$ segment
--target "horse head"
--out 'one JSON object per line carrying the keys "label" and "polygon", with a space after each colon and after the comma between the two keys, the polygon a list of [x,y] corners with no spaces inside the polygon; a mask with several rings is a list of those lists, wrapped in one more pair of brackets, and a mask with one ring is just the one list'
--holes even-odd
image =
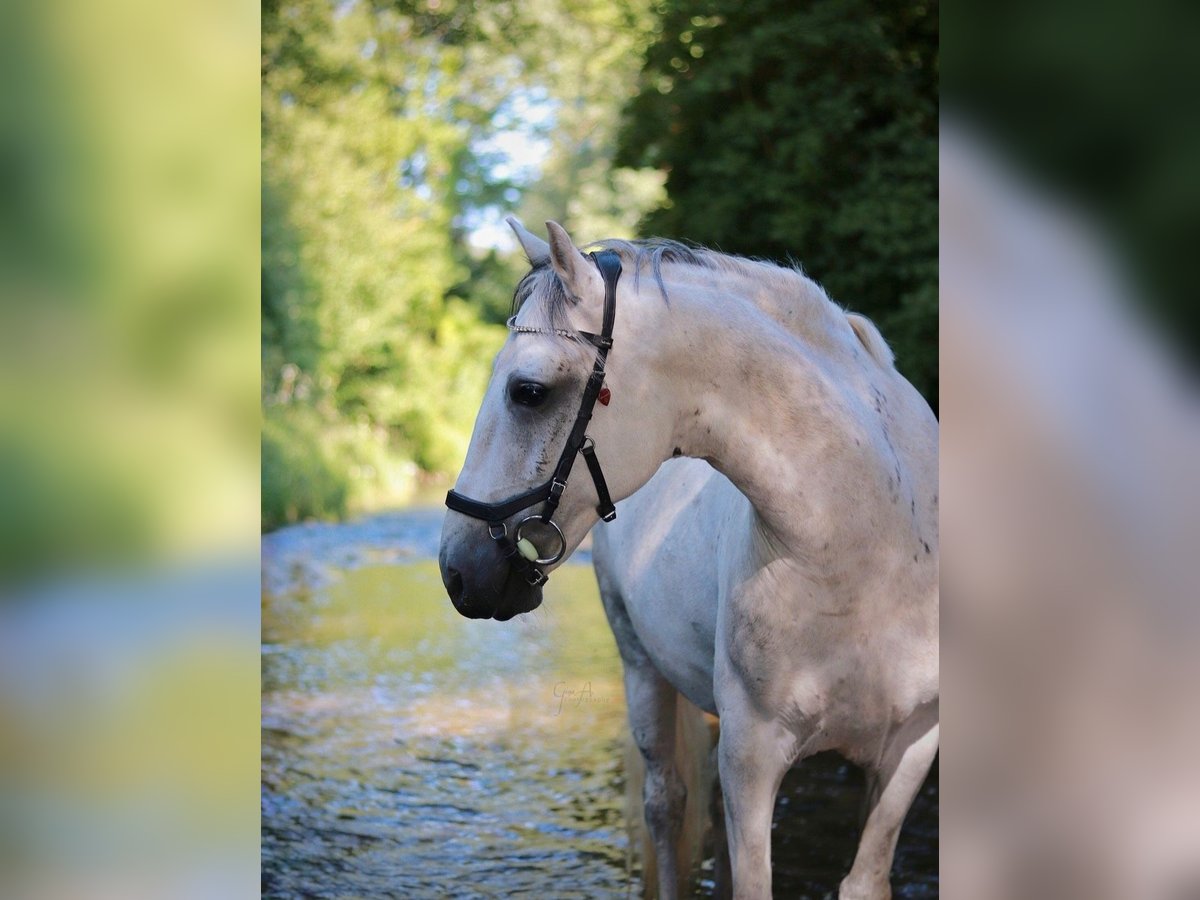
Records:
{"label": "horse head", "polygon": [[[620,282],[622,259],[613,251],[584,255],[559,224],[547,221],[548,243],[509,219],[533,267],[516,288],[509,337],[497,356],[461,473],[448,498],[439,558],[444,585],[457,610],[466,617],[506,620],[540,605],[545,578],[573,552],[599,518],[612,515],[612,504],[646,483],[666,457],[672,413],[647,336],[655,334],[662,305],[643,304],[630,279]],[[581,454],[587,467],[574,465]]]}

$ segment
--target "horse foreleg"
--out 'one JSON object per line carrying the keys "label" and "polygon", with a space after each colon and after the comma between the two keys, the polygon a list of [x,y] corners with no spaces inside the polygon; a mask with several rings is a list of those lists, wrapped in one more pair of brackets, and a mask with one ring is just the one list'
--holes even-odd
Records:
{"label": "horse foreleg", "polygon": [[734,709],[722,708],[719,744],[719,771],[723,796],[734,897],[738,900],[758,900],[771,897],[771,862],[770,851],[771,825],[775,800],[781,780],[794,758],[794,741],[777,723],[760,719],[746,706],[740,704]]}
{"label": "horse foreleg", "polygon": [[939,726],[935,718],[919,714],[904,725],[891,739],[876,770],[868,776],[868,815],[851,871],[840,884],[839,900],[888,900],[891,896],[889,876],[897,840],[906,815],[923,783],[938,749]]}
{"label": "horse foreleg", "polygon": [[645,762],[643,797],[645,819],[655,851],[658,879],[658,896],[664,900],[677,897],[679,876],[677,852],[687,792],[685,785],[677,770],[674,758],[676,735],[676,691],[651,665],[631,665],[626,662],[624,678],[630,727],[634,740]]}

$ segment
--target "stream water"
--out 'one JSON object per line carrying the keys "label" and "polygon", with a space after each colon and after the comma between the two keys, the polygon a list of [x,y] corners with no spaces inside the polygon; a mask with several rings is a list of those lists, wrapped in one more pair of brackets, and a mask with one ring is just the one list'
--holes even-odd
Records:
{"label": "stream water", "polygon": [[[507,623],[465,620],[448,603],[435,562],[442,512],[430,509],[375,516],[344,524],[309,524],[283,529],[263,537],[262,756],[262,889],[264,897],[496,897],[597,898],[639,896],[639,871],[630,854],[623,767],[626,727],[619,658],[600,603],[585,547],[550,580],[542,608]],[[831,755],[822,755],[788,774],[777,802],[773,840],[775,897],[823,897],[835,892],[855,850],[863,780],[855,768]],[[896,897],[937,897],[937,780],[935,767],[905,825],[892,878]],[[711,880],[701,879],[698,897],[711,892]]]}

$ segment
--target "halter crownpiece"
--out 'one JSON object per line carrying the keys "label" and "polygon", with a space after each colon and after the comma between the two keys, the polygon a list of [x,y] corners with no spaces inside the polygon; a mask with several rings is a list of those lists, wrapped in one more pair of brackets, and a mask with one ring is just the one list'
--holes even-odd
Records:
{"label": "halter crownpiece", "polygon": [[[547,482],[508,500],[492,503],[474,500],[450,489],[445,505],[450,509],[487,522],[490,536],[500,544],[511,567],[523,573],[530,584],[535,586],[546,582],[549,578],[538,566],[551,565],[559,561],[565,553],[565,539],[559,526],[552,521],[577,455],[583,456],[594,483],[599,501],[597,510],[604,522],[612,521],[616,514],[595,450],[594,442],[585,432],[598,398],[606,406],[610,395],[603,386],[607,355],[613,345],[612,335],[616,310],[616,287],[623,269],[617,252],[606,250],[588,255],[600,272],[606,288],[601,334],[515,325],[515,316],[508,321],[508,327],[515,333],[553,334],[570,339],[587,341],[597,348],[593,369],[585,386],[577,417],[551,477]],[[552,529],[558,542],[557,552],[543,557],[530,539],[523,536],[523,530],[541,525]],[[510,538],[505,520],[541,502],[545,504],[540,514],[523,518]]]}

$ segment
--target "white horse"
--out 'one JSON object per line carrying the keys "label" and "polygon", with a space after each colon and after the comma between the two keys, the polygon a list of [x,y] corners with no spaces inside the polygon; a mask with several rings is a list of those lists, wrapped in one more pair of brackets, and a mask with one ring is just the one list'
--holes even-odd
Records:
{"label": "white horse", "polygon": [[[839,887],[841,898],[889,898],[891,861],[902,822],[938,750],[938,427],[929,406],[893,366],[892,355],[873,324],[834,305],[818,285],[797,271],[666,242],[610,242],[625,274],[616,285],[613,347],[602,376],[608,392],[587,426],[614,498],[622,501],[617,520],[596,530],[594,559],[603,602],[622,657],[632,735],[645,760],[645,820],[656,850],[660,897],[677,896],[675,851],[685,791],[673,761],[676,692],[720,718],[718,764],[735,897],[768,898],[771,888],[770,833],[775,794],[787,769],[809,755],[832,748],[865,768],[868,775],[867,817],[852,868]],[[547,479],[573,420],[596,354],[572,335],[600,330],[608,278],[550,221],[548,244],[509,219],[534,267],[518,287],[519,310],[497,359],[456,491],[501,502]],[[548,530],[528,533],[518,555],[478,518],[451,511],[445,519],[440,560],[447,591],[463,615],[506,619],[539,605],[542,589],[511,563],[553,552],[535,544],[554,540]],[[570,554],[597,521],[598,488],[582,476],[569,483],[553,516]]]}

